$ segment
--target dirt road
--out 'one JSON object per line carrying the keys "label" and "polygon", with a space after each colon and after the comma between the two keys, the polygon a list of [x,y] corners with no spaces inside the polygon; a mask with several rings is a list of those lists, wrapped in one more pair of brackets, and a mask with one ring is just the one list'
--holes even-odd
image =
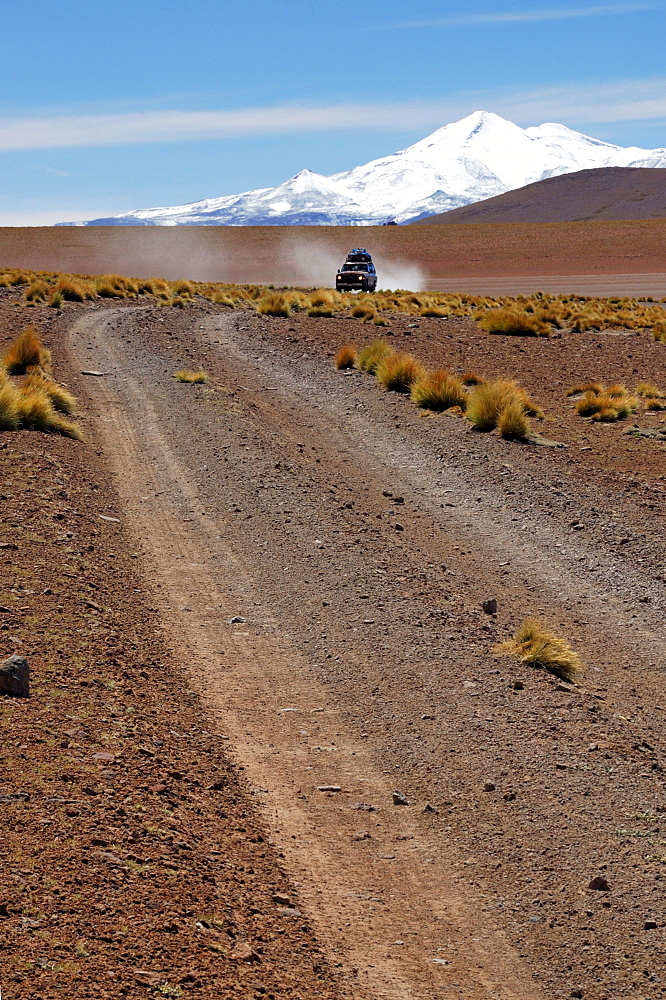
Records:
{"label": "dirt road", "polygon": [[[666,996],[662,978],[665,911],[660,811],[666,811],[661,755],[666,727],[664,697],[663,548],[656,510],[664,500],[658,458],[645,460],[646,482],[631,490],[621,476],[575,478],[565,450],[532,452],[481,436],[449,417],[421,419],[400,396],[381,393],[372,379],[335,372],[309,327],[212,309],[88,308],[71,324],[67,343],[75,369],[103,371],[104,377],[78,377],[91,432],[112,464],[127,520],[147,551],[143,568],[168,646],[184,661],[240,764],[320,939],[361,997],[420,998]],[[496,656],[491,649],[527,613],[540,614],[568,635],[591,666],[576,690]],[[171,377],[176,368],[196,361],[211,373],[210,386],[182,386]],[[499,599],[498,618],[483,615],[479,604],[489,596]],[[608,893],[587,888],[598,874],[608,879]],[[408,805],[394,805],[393,792],[403,793]]]}

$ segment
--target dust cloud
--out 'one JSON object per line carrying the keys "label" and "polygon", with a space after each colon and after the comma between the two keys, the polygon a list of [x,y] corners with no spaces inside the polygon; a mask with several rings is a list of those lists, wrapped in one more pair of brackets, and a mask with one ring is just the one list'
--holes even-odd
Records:
{"label": "dust cloud", "polygon": [[[336,272],[345,259],[345,253],[326,243],[285,241],[281,249],[281,254],[288,263],[291,280],[295,285],[326,287],[334,286]],[[389,259],[380,252],[376,253],[368,246],[376,266],[378,277],[378,289],[403,289],[416,292],[425,290],[426,275],[418,265]],[[350,239],[349,249],[358,244],[362,244],[363,240],[357,237]]]}

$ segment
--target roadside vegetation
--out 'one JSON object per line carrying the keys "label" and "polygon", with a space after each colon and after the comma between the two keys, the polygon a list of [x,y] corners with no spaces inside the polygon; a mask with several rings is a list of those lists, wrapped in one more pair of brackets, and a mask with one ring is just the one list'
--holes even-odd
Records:
{"label": "roadside vegetation", "polygon": [[406,352],[394,351],[386,341],[378,339],[358,350],[351,344],[344,344],[335,355],[334,364],[337,369],[355,368],[361,372],[374,375],[386,390],[409,394],[410,401],[422,409],[434,412],[447,411],[458,416],[465,415],[477,431],[491,431],[498,427],[501,436],[507,440],[528,441],[533,440],[529,417],[543,418],[544,414],[517,382],[503,379],[488,380],[473,372],[466,372],[460,377],[444,369],[428,370],[415,358]]}
{"label": "roadside vegetation", "polygon": [[329,288],[310,289],[178,280],[170,281],[160,278],[133,278],[115,274],[97,275],[69,274],[0,267],[0,287],[22,289],[22,305],[34,308],[45,307],[62,308],[69,303],[81,303],[101,299],[149,299],[156,305],[184,308],[196,299],[204,299],[224,308],[252,310],[263,316],[288,318],[291,314],[300,312],[315,318],[346,316],[380,327],[389,325],[391,315],[442,318],[471,318],[491,335],[522,336],[551,336],[560,331],[578,333],[605,329],[649,330],[657,342],[666,343],[666,326],[663,307],[656,302],[617,297],[600,299],[574,295],[551,295],[541,292],[513,297],[494,297],[432,292],[415,293],[407,290],[383,290],[373,293],[341,293]]}
{"label": "roadside vegetation", "polygon": [[536,619],[530,618],[524,621],[513,638],[505,641],[493,648],[495,652],[516,657],[521,663],[548,671],[568,682],[575,682],[583,674],[584,666],[578,655],[566,641],[549,630]]}
{"label": "roadside vegetation", "polygon": [[38,334],[32,327],[28,327],[9,344],[0,358],[0,431],[27,429],[60,434],[82,441],[82,434],[78,425],[67,418],[75,412],[76,402],[75,397],[53,379],[51,365],[51,353],[44,347]]}
{"label": "roadside vegetation", "polygon": [[178,382],[192,384],[202,384],[208,382],[208,374],[203,370],[196,370],[182,369],[174,373],[174,377]]}

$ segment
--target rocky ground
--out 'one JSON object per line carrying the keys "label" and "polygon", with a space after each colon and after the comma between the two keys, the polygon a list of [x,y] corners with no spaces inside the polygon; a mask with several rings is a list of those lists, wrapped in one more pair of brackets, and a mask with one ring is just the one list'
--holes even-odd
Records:
{"label": "rocky ground", "polygon": [[[565,334],[550,340],[488,337],[469,321],[395,319],[382,334],[426,363],[518,379],[547,413],[538,430],[564,448],[523,445],[476,433],[461,417],[425,415],[368,376],[334,371],[331,356],[342,341],[367,342],[379,331],[352,319],[262,318],[201,302],[183,309],[110,304],[37,310],[17,309],[5,290],[0,309],[6,339],[32,319],[54,352],[56,371],[80,398],[86,445],[24,432],[2,435],[3,544],[2,623],[6,652],[26,653],[34,668],[33,698],[2,702],[0,721],[9,731],[2,769],[8,880],[0,918],[3,976],[16,997],[105,995],[300,996],[644,998],[664,996],[665,873],[663,542],[665,444],[625,433],[629,424],[663,429],[663,414],[643,414],[616,425],[592,425],[575,414],[565,391],[579,379],[666,384],[666,350],[644,333]],[[568,685],[493,651],[531,613],[569,639],[589,665],[580,686]],[[172,378],[175,369],[197,364],[211,375],[207,386],[181,385]],[[499,601],[496,617],[480,610],[489,597]]]}

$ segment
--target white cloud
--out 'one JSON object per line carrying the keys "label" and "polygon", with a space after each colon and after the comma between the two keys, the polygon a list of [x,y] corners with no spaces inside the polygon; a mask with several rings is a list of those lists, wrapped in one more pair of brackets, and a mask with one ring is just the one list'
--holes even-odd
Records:
{"label": "white cloud", "polygon": [[523,11],[491,11],[459,15],[453,15],[435,19],[406,22],[387,26],[393,28],[435,27],[442,26],[450,27],[489,24],[507,24],[528,23],[565,20],[575,18],[603,17],[649,10],[660,8],[663,4],[651,2],[638,3],[610,4],[588,7],[549,8]]}
{"label": "white cloud", "polygon": [[0,151],[193,141],[252,136],[336,131],[360,128],[388,132],[436,128],[465,116],[478,109],[491,110],[522,125],[538,124],[547,120],[574,126],[666,118],[666,77],[657,79],[620,81],[595,85],[570,84],[526,93],[497,90],[461,94],[449,101],[421,101],[312,107],[294,105],[227,111],[154,111],[143,113],[80,115],[0,120]]}

